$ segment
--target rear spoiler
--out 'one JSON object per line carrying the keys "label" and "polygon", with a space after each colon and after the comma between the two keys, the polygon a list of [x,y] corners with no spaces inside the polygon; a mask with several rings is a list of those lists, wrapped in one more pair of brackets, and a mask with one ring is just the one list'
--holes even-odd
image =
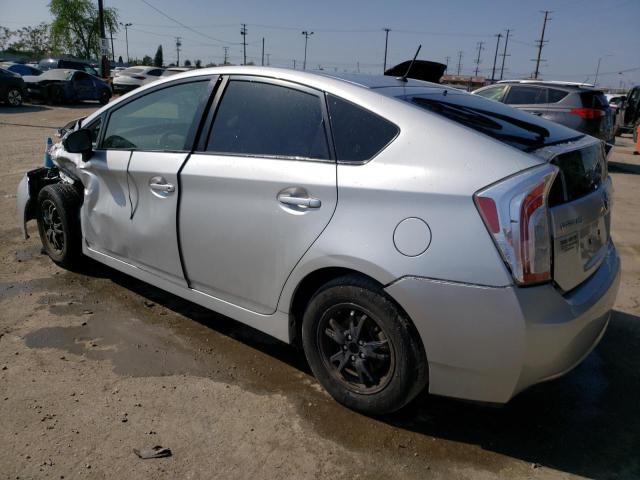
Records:
{"label": "rear spoiler", "polygon": [[447,67],[446,65],[442,63],[422,60],[416,60],[407,75],[407,71],[411,64],[411,60],[408,60],[386,70],[384,73],[387,76],[401,77],[405,75],[409,78],[431,82],[435,83],[439,83]]}

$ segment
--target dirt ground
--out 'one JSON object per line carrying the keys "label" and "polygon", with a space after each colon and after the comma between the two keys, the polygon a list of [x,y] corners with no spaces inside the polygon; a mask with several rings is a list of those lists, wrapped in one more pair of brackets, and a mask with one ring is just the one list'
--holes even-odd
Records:
{"label": "dirt ground", "polygon": [[[561,379],[534,387],[500,408],[423,395],[402,412],[375,420],[350,411],[332,401],[313,379],[301,353],[258,332],[99,265],[79,274],[60,269],[41,253],[35,224],[30,225],[31,239],[22,240],[15,215],[16,187],[25,171],[40,165],[46,137],[71,119],[91,113],[94,105],[71,108],[28,106],[17,109],[0,108],[0,426],[0,479],[63,478],[125,478],[146,479],[253,478],[472,479],[513,478],[537,479],[586,477],[620,479],[640,479],[640,196],[640,157],[633,157],[630,137],[619,139],[610,167],[616,188],[613,235],[623,261],[623,279],[610,328],[599,346],[580,367]],[[131,449],[155,445],[169,447],[174,454],[169,458],[140,460]]]}

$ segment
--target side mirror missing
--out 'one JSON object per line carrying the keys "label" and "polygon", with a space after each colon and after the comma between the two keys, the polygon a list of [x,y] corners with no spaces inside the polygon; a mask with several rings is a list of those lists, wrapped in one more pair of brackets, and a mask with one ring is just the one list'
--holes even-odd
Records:
{"label": "side mirror missing", "polygon": [[66,151],[70,153],[81,153],[85,161],[89,159],[91,155],[93,147],[92,144],[91,132],[86,129],[79,129],[68,134],[63,140],[63,145]]}

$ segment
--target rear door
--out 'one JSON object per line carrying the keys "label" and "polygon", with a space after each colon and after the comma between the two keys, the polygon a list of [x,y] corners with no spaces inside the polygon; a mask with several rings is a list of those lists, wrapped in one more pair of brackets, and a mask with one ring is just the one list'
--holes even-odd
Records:
{"label": "rear door", "polygon": [[180,175],[182,191],[179,216],[179,228],[185,272],[192,288],[235,305],[264,315],[275,312],[280,293],[288,276],[296,264],[321,233],[331,219],[337,203],[336,165],[328,143],[326,106],[323,93],[299,85],[273,79],[237,76],[227,79],[216,95],[215,116],[197,151],[190,157]]}
{"label": "rear door", "polygon": [[91,248],[124,261],[180,285],[186,286],[181,265],[176,227],[176,220],[179,192],[178,173],[188,155],[210,91],[209,76],[170,83],[146,92],[111,110],[106,119],[100,147],[88,167],[96,178],[93,188],[87,188],[84,201],[88,205],[86,223],[91,229],[84,233]]}

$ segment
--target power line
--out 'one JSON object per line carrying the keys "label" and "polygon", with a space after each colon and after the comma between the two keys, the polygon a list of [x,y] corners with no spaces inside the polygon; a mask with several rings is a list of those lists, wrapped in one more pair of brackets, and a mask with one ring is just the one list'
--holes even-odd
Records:
{"label": "power line", "polygon": [[535,70],[533,77],[534,79],[538,79],[539,71],[539,67],[541,59],[541,54],[543,46],[547,43],[544,39],[546,28],[547,21],[549,20],[548,15],[552,12],[545,9],[544,14],[544,20],[542,28],[541,36],[540,40],[537,41],[538,45],[538,51]]}

